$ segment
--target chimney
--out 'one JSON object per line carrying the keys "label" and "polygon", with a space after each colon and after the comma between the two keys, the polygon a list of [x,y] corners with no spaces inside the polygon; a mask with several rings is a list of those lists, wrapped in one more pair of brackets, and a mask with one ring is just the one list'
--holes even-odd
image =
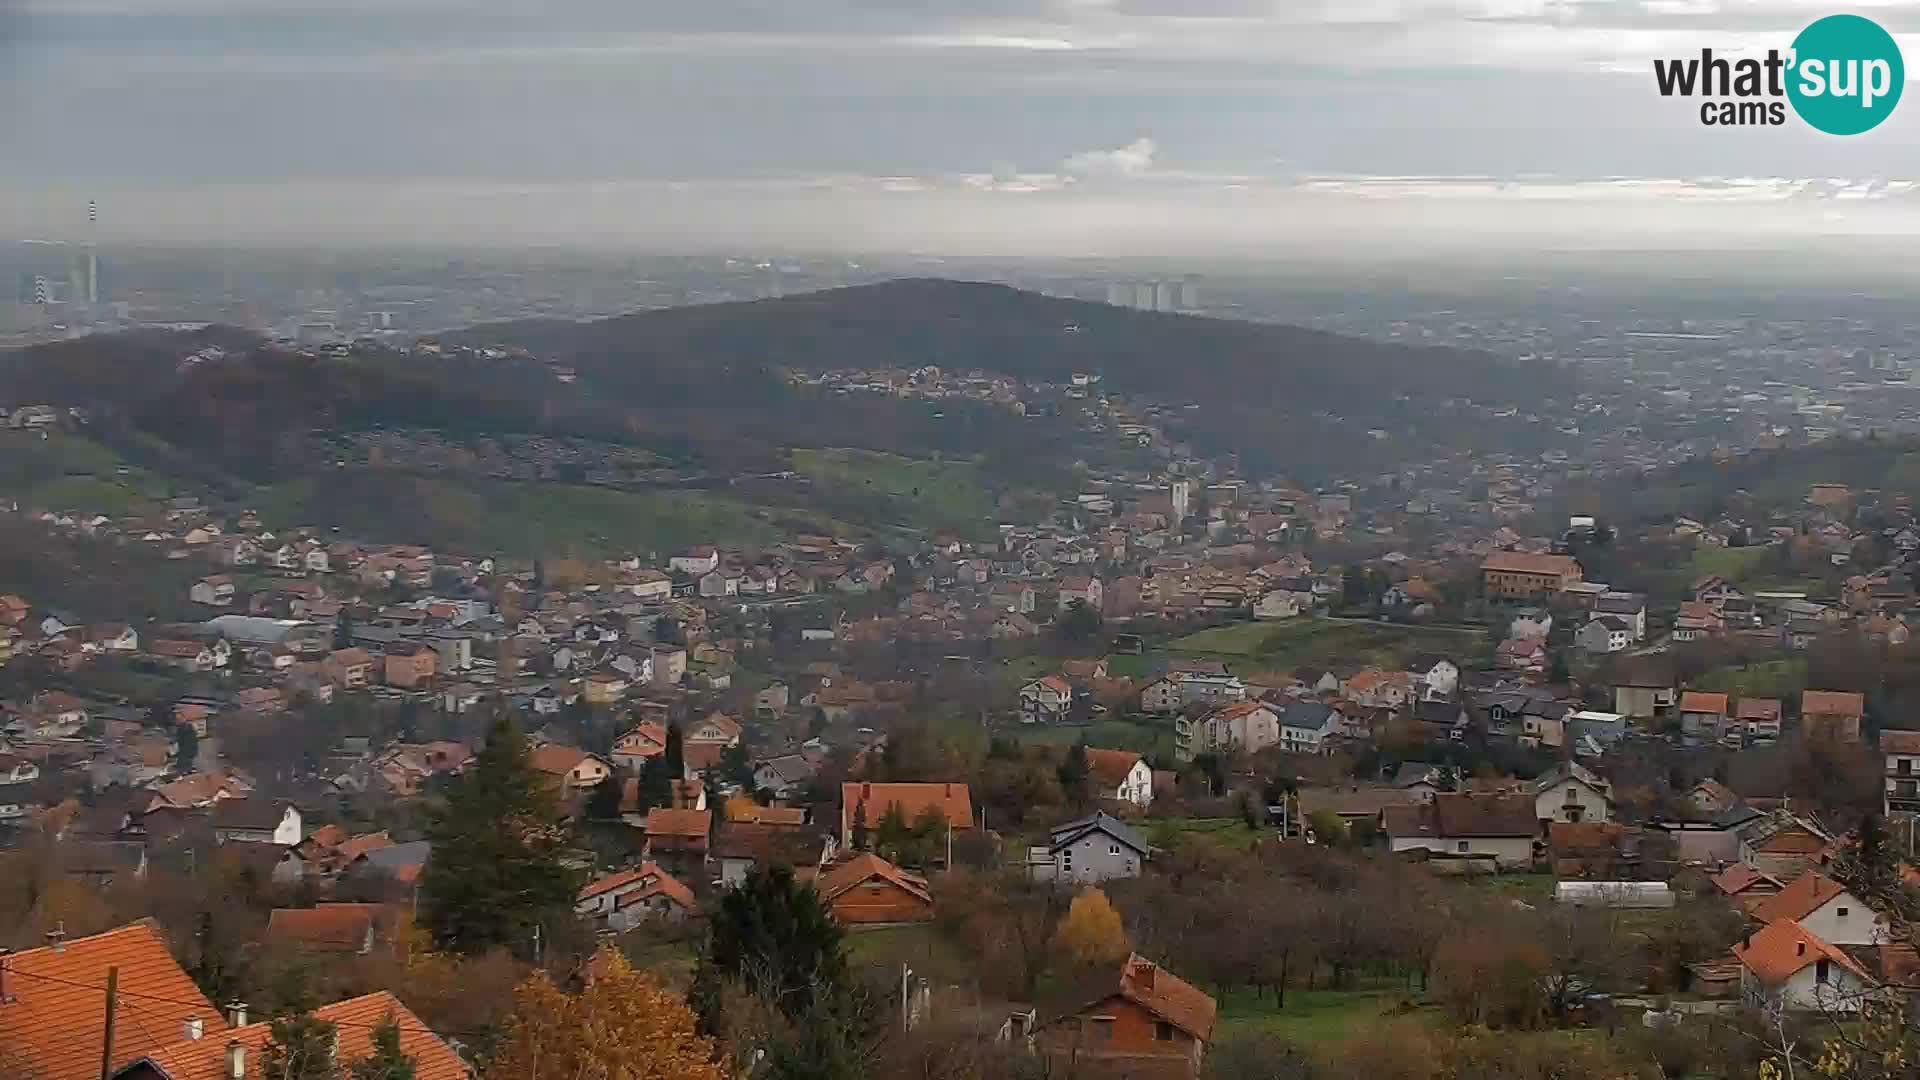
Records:
{"label": "chimney", "polygon": [[63,920],[57,924],[56,929],[46,932],[45,938],[52,951],[56,953],[63,953],[65,935]]}
{"label": "chimney", "polygon": [[248,1006],[246,1002],[239,1000],[234,1000],[227,1005],[227,1015],[229,1026],[236,1028],[248,1026]]}
{"label": "chimney", "polygon": [[1141,962],[1135,969],[1134,975],[1136,983],[1145,991],[1151,992],[1154,988],[1156,965],[1149,962]]}
{"label": "chimney", "polygon": [[861,798],[863,802],[871,798],[872,794],[871,787],[871,783],[863,783]]}
{"label": "chimney", "polygon": [[246,1073],[246,1050],[244,1044],[237,1040],[229,1040],[226,1049],[226,1065],[225,1074],[226,1080],[244,1080]]}
{"label": "chimney", "polygon": [[202,1019],[196,1016],[184,1020],[182,1024],[182,1038],[187,1041],[198,1041],[202,1037],[204,1029]]}
{"label": "chimney", "polygon": [[5,947],[0,947],[0,1006],[10,1001],[7,978],[7,967],[12,949]]}
{"label": "chimney", "polygon": [[953,785],[950,783],[946,783],[944,791],[944,797],[951,799],[953,793],[952,790]]}

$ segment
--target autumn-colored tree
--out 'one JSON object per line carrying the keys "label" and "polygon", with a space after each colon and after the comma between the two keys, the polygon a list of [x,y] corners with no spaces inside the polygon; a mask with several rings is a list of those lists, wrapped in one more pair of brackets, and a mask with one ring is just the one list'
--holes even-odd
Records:
{"label": "autumn-colored tree", "polygon": [[416,1069],[414,1060],[402,1050],[399,1023],[390,1010],[369,1034],[374,1052],[352,1064],[349,1071],[350,1080],[415,1080]]}
{"label": "autumn-colored tree", "polygon": [[618,952],[607,950],[596,956],[594,977],[579,994],[567,994],[543,972],[536,972],[516,989],[516,1011],[503,1043],[482,1074],[489,1080],[519,1080],[534,1076],[616,1078],[620,1080],[723,1080],[723,1072],[713,1059],[713,1044],[696,1032],[694,1014],[683,999],[661,987],[649,974],[635,971]]}
{"label": "autumn-colored tree", "polygon": [[1434,963],[1436,997],[1458,1023],[1494,1027],[1532,1027],[1540,1021],[1546,1005],[1541,986],[1550,969],[1550,960],[1538,943],[1510,936],[1499,928],[1467,927],[1441,944]]}
{"label": "autumn-colored tree", "polygon": [[1128,955],[1131,947],[1120,916],[1104,892],[1095,887],[1083,891],[1074,898],[1055,935],[1055,946],[1070,965],[1080,968],[1091,968],[1117,963]]}

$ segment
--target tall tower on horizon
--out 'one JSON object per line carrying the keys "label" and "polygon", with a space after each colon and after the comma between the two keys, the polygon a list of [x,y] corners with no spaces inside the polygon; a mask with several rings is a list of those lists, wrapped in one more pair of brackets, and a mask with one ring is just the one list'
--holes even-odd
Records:
{"label": "tall tower on horizon", "polygon": [[89,223],[85,254],[86,303],[91,307],[100,304],[99,281],[99,262],[97,249],[98,217],[97,201],[90,198],[88,208],[88,219]]}

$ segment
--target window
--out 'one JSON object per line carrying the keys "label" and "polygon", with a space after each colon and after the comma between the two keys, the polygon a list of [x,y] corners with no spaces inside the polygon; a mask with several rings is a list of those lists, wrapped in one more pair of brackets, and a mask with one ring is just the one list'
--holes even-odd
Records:
{"label": "window", "polygon": [[1830,973],[1830,962],[1827,958],[1823,957],[1817,961],[1816,968],[1816,982],[1823,985],[1829,983]]}
{"label": "window", "polygon": [[1156,1021],[1154,1028],[1154,1040],[1159,1041],[1172,1041],[1175,1037],[1173,1026],[1165,1021]]}
{"label": "window", "polygon": [[1910,775],[1912,771],[1913,759],[1909,758],[1900,758],[1897,764],[1897,772],[1901,775]]}
{"label": "window", "polygon": [[1120,854],[1120,848],[1118,844],[1110,844],[1110,855],[1117,856]]}
{"label": "window", "polygon": [[1457,842],[1457,852],[1461,853],[1465,853],[1469,851],[1469,842],[1465,840],[1461,840]]}
{"label": "window", "polygon": [[1848,917],[1849,913],[1849,909],[1845,906],[1837,907],[1837,917],[1843,919]]}
{"label": "window", "polygon": [[1092,1022],[1090,1030],[1091,1040],[1095,1045],[1106,1045],[1112,1042],[1115,1023],[1115,1018],[1097,1016],[1092,1018]]}

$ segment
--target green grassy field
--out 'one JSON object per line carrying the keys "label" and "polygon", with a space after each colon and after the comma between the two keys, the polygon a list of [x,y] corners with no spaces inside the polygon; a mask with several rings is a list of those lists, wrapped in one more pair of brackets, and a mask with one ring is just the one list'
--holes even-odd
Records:
{"label": "green grassy field", "polygon": [[1249,828],[1241,818],[1150,818],[1137,823],[1151,843],[1158,847],[1175,847],[1184,842],[1196,840],[1236,847],[1251,847],[1256,840],[1277,836],[1276,830],[1269,828]]}
{"label": "green grassy field", "polygon": [[[1391,1013],[1400,1011],[1410,996],[1400,989],[1314,990],[1292,989],[1285,996],[1285,1006],[1276,1010],[1272,996],[1257,997],[1246,991],[1234,991],[1220,998],[1216,1038],[1222,1040],[1257,1033],[1277,1036],[1291,1042],[1305,1045],[1339,1041],[1380,1023]],[[1412,1014],[1439,1021],[1437,1012],[1424,1009]]]}
{"label": "green grassy field", "polygon": [[[264,491],[258,507],[264,519],[277,527],[301,525],[339,526],[353,532],[522,557],[573,555],[587,556],[630,551],[666,553],[698,543],[765,543],[780,535],[765,511],[748,504],[703,492],[681,491],[632,492],[575,485],[452,481],[448,479],[362,471],[342,476],[297,480]],[[848,530],[841,522],[818,521],[819,531]]]}
{"label": "green grassy field", "polygon": [[56,431],[46,433],[0,430],[0,492],[18,498],[35,508],[97,512],[112,516],[125,516],[146,511],[169,493],[168,486],[136,468],[120,474],[122,462],[111,450],[83,436]]}
{"label": "green grassy field", "polygon": [[930,461],[868,451],[841,449],[815,450],[802,449],[791,452],[796,470],[811,480],[827,505],[841,512],[837,499],[871,506],[878,525],[899,524],[926,530],[951,529],[971,536],[993,527],[995,503],[991,494],[982,486],[976,468],[970,462]]}
{"label": "green grassy field", "polygon": [[1701,690],[1734,694],[1738,697],[1773,697],[1785,699],[1795,697],[1807,684],[1807,660],[1797,657],[1742,666],[1713,669],[1691,681],[1690,686]]}
{"label": "green grassy field", "polygon": [[1302,619],[1276,623],[1249,622],[1211,628],[1173,641],[1167,647],[1170,651],[1214,656],[1228,661],[1235,670],[1286,669],[1356,664],[1393,667],[1424,651],[1462,658],[1480,653],[1485,647],[1484,631],[1317,619]]}
{"label": "green grassy field", "polygon": [[1770,549],[1763,547],[1726,548],[1714,547],[1702,547],[1695,552],[1689,564],[1690,582],[1704,576],[1716,575],[1735,583],[1743,582],[1768,558]]}
{"label": "green grassy field", "polygon": [[1093,748],[1130,750],[1145,756],[1171,760],[1174,747],[1173,733],[1168,723],[1140,723],[1119,719],[1108,719],[1085,726],[1045,726],[1021,727],[1014,732],[1021,741],[1038,745],[1070,746],[1084,739]]}
{"label": "green grassy field", "polygon": [[902,964],[909,966],[919,975],[939,982],[960,983],[972,981],[976,976],[972,959],[963,953],[955,943],[940,935],[932,924],[850,930],[846,938],[849,960],[857,968],[875,968],[897,973]]}

